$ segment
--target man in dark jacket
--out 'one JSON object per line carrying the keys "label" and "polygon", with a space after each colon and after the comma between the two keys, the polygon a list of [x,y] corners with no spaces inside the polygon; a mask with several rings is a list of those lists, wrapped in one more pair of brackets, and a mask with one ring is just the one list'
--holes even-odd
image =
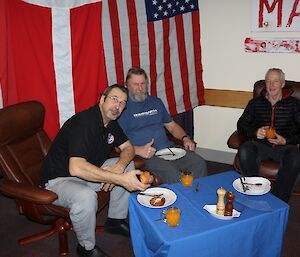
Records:
{"label": "man in dark jacket", "polygon": [[[268,70],[265,77],[266,87],[262,92],[260,96],[250,100],[247,106],[239,120],[237,126],[239,131],[253,139],[241,145],[238,152],[240,161],[241,171],[244,176],[253,176],[258,175],[260,162],[263,160],[273,160],[279,162],[280,166],[275,184],[272,193],[284,201],[288,202],[292,191],[300,170],[300,151],[298,145],[300,142],[300,101],[291,96],[293,92],[292,88],[285,87],[285,75],[281,69],[273,68]],[[276,133],[270,133],[270,129],[274,129]]]}

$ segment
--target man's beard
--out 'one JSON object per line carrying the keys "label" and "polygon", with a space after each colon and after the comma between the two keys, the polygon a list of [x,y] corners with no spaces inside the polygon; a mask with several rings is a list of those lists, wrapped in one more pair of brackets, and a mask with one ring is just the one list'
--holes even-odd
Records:
{"label": "man's beard", "polygon": [[143,92],[139,93],[130,92],[129,90],[129,97],[130,97],[132,101],[137,102],[142,102],[147,98],[148,92],[142,93]]}

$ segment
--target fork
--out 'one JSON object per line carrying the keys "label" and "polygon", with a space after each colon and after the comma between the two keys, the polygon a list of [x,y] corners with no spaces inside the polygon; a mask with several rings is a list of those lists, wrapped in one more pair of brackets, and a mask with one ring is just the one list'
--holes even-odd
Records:
{"label": "fork", "polygon": [[245,177],[244,176],[240,176],[240,178],[239,178],[244,192],[247,192],[245,191],[249,190],[249,188],[245,183]]}
{"label": "fork", "polygon": [[198,181],[194,190],[194,192],[199,192],[199,188],[198,190],[199,185],[199,181]]}

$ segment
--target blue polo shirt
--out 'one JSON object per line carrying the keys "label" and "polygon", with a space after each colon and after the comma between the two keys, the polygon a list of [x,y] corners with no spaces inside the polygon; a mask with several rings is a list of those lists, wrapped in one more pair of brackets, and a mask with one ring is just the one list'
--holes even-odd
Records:
{"label": "blue polo shirt", "polygon": [[154,147],[158,150],[175,145],[170,141],[168,140],[164,126],[164,124],[172,121],[171,117],[168,113],[163,103],[159,98],[153,96],[149,96],[142,102],[134,102],[129,98],[127,102],[126,108],[121,115],[118,121],[123,130],[133,145],[138,146],[142,146],[154,139],[153,147]]}

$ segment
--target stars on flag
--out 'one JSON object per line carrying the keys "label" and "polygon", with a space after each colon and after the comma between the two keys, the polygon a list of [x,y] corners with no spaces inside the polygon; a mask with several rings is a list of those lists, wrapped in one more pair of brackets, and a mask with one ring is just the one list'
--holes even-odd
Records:
{"label": "stars on flag", "polygon": [[172,17],[181,14],[187,13],[193,11],[198,10],[198,1],[196,0],[152,0],[151,2],[147,4],[147,13],[148,21],[154,21]]}

